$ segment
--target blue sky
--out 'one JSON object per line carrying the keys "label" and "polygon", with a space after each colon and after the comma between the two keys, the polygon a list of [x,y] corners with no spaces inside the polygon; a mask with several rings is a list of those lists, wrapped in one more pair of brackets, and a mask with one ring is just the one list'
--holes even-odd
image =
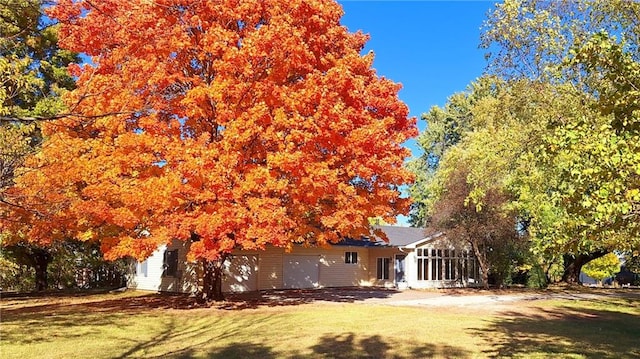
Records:
{"label": "blue sky", "polygon": [[[487,13],[495,3],[491,1],[348,1],[339,1],[345,12],[341,22],[352,32],[360,30],[370,35],[370,39],[363,53],[372,50],[375,54],[374,66],[378,74],[404,85],[398,96],[409,106],[411,116],[417,117],[420,131],[425,130],[426,122],[419,119],[421,114],[428,111],[432,106],[443,106],[450,95],[465,89],[467,85],[481,75],[485,67],[484,50],[478,48],[482,25]],[[420,155],[421,151],[413,140],[405,144],[411,149],[414,156]],[[407,217],[398,216],[398,225],[407,226]]]}
{"label": "blue sky", "polygon": [[[480,28],[486,16],[487,11],[493,7],[494,1],[347,1],[339,1],[345,12],[341,22],[352,32],[360,30],[370,35],[370,39],[364,52],[371,50],[375,53],[374,65],[379,75],[404,85],[399,97],[409,106],[411,116],[417,116],[419,129],[424,130],[426,123],[418,118],[433,106],[443,106],[451,94],[464,90],[469,83],[481,75],[485,65],[484,50],[478,48],[480,37]],[[413,140],[407,144],[415,156],[421,153]]]}

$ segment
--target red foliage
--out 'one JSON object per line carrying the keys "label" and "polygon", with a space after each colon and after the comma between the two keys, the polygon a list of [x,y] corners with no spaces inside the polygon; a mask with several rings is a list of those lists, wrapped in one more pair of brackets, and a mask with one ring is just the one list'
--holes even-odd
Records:
{"label": "red foliage", "polygon": [[65,100],[76,116],[43,125],[48,140],[39,157],[30,159],[31,169],[18,178],[19,188],[40,211],[15,211],[23,223],[28,223],[28,237],[35,241],[48,241],[52,230],[61,236],[100,241],[108,259],[131,255],[141,259],[172,239],[190,240],[195,233],[201,238],[191,246],[190,259],[214,260],[234,249],[263,249],[267,244],[288,247],[294,243],[323,244],[368,233],[368,217],[380,217],[387,223],[408,210],[408,199],[400,198],[399,187],[413,180],[402,164],[409,151],[401,145],[416,133],[415,121],[397,95],[400,86],[375,74],[372,55],[359,55],[368,36],[349,33],[339,22],[343,10],[334,1],[272,0],[237,1],[131,0],[72,1],[60,0],[48,13],[61,22],[60,45],[92,56],[93,65],[72,69],[78,76],[77,88]]}

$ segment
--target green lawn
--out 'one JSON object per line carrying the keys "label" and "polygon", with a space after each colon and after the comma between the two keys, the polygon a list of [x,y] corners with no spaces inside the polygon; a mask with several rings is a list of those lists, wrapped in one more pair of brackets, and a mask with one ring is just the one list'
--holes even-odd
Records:
{"label": "green lawn", "polygon": [[207,308],[190,308],[190,300],[183,297],[128,292],[113,294],[3,299],[1,303],[0,358],[327,358],[423,358],[434,357],[467,358],[503,357],[630,358],[640,358],[640,302],[637,295],[593,300],[554,300],[505,305],[495,308],[396,307],[358,303],[313,303],[288,305],[283,304],[243,306],[236,303],[227,307]]}

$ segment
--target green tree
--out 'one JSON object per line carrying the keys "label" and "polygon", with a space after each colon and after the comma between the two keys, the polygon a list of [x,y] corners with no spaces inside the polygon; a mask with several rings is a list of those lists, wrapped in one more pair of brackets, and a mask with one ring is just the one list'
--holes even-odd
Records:
{"label": "green tree", "polygon": [[554,98],[562,101],[561,106],[552,106],[553,112],[546,111],[549,116],[544,122],[548,130],[543,132],[533,163],[548,183],[536,189],[527,187],[527,180],[519,182],[521,196],[527,190],[534,201],[521,201],[521,209],[529,212],[537,223],[538,239],[543,248],[564,251],[565,267],[564,281],[576,281],[582,264],[616,249],[621,250],[636,248],[640,236],[638,215],[640,167],[638,97],[640,6],[639,2],[610,0],[599,2],[575,1],[507,1],[497,6],[487,21],[481,45],[489,50],[489,72],[510,80],[526,78],[562,89]]}
{"label": "green tree", "polygon": [[26,155],[38,149],[41,137],[36,119],[52,118],[64,111],[60,95],[66,91],[74,88],[74,80],[67,70],[67,65],[81,61],[77,54],[59,48],[57,40],[57,26],[42,14],[42,8],[50,2],[42,0],[0,0],[0,80],[2,84],[0,91],[0,200],[6,204],[15,204],[8,196],[7,189],[12,187],[15,169],[21,166]]}
{"label": "green tree", "polygon": [[488,96],[497,91],[496,78],[483,77],[470,84],[464,92],[457,93],[450,96],[444,107],[433,106],[427,113],[422,114],[421,119],[427,122],[427,128],[417,137],[418,145],[423,151],[422,155],[410,162],[409,167],[416,176],[416,180],[410,187],[410,193],[413,200],[412,209],[410,216],[410,223],[415,226],[424,226],[428,224],[429,215],[432,211],[432,207],[438,197],[440,185],[433,182],[442,158],[451,147],[459,143],[467,133],[473,129],[473,106],[484,97]]}
{"label": "green tree", "polygon": [[59,48],[57,40],[57,26],[42,14],[42,8],[49,2],[42,0],[0,0],[0,76],[2,83],[0,90],[0,115],[3,122],[13,122],[19,120],[32,120],[36,118],[48,118],[59,114],[64,109],[60,97],[61,93],[74,87],[74,80],[67,70],[68,64],[79,62],[78,54]]}
{"label": "green tree", "polygon": [[621,265],[620,261],[618,257],[615,253],[609,253],[601,257],[588,262],[583,267],[584,273],[591,277],[599,282],[607,278],[613,277],[617,273],[620,271]]}

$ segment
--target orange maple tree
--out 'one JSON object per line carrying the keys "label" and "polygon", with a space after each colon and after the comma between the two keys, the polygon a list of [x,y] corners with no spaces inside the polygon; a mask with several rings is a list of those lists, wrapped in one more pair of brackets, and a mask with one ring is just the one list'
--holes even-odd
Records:
{"label": "orange maple tree", "polygon": [[263,249],[268,245],[292,248],[293,244],[326,245],[345,237],[358,238],[369,233],[368,217],[378,217],[393,224],[397,215],[408,211],[408,199],[401,198],[400,187],[413,179],[402,165],[409,151],[401,145],[417,133],[414,117],[409,119],[407,106],[398,99],[399,84],[378,76],[372,66],[373,54],[360,55],[368,36],[349,32],[340,23],[342,9],[335,1],[307,0],[238,0],[198,1],[176,0],[59,0],[48,13],[61,22],[60,46],[91,56],[92,64],[70,68],[77,79],[77,88],[65,99],[79,115],[43,125],[48,140],[38,158],[31,159],[35,171],[26,171],[17,182],[23,189],[38,193],[42,204],[54,199],[57,207],[47,206],[47,220],[29,226],[34,236],[43,236],[46,228],[56,228],[60,235],[99,241],[107,258],[132,256],[142,260],[163,244],[175,239],[191,242],[188,259],[203,262],[204,283],[203,294],[206,299],[221,299],[222,264],[230,252],[237,249]]}

